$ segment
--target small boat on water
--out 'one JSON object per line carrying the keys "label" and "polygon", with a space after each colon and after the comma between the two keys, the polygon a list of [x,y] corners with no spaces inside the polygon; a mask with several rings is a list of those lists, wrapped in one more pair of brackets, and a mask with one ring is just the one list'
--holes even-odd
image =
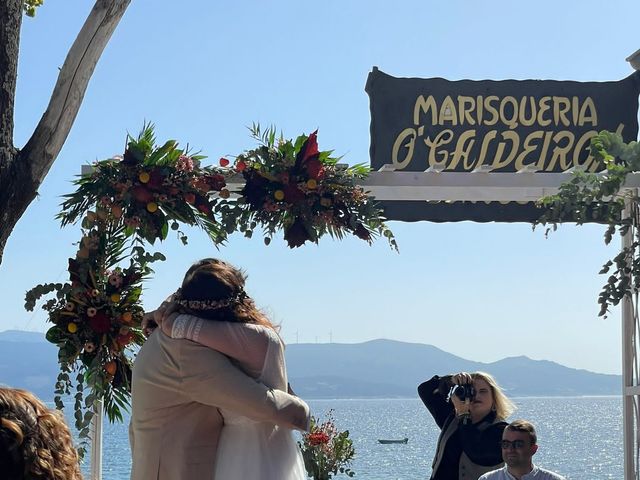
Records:
{"label": "small boat on water", "polygon": [[406,437],[402,439],[378,439],[378,443],[383,444],[407,444],[408,442],[408,438]]}

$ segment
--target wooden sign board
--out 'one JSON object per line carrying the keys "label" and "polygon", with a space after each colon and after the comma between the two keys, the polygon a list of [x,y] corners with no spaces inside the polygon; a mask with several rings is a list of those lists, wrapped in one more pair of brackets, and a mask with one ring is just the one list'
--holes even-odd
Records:
{"label": "wooden sign board", "polygon": [[[375,68],[368,76],[366,90],[370,98],[371,120],[371,165],[374,170],[501,173],[525,172],[538,174],[567,171],[575,167],[592,172],[600,171],[603,167],[589,155],[588,148],[591,137],[603,130],[619,132],[626,141],[636,140],[638,132],[638,96],[640,92],[640,76],[636,73],[620,81],[608,82],[588,82],[537,80],[474,81],[470,80],[451,81],[443,79],[395,78]],[[411,221],[421,220],[440,221],[532,221],[541,214],[534,204],[498,203],[385,201],[383,205],[389,219]]]}

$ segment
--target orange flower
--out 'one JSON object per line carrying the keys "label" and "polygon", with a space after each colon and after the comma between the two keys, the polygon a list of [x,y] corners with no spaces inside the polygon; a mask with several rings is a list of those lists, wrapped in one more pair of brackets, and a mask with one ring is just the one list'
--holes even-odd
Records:
{"label": "orange flower", "polygon": [[119,218],[122,216],[123,210],[121,206],[119,205],[112,205],[111,210],[111,212],[114,218],[118,219]]}
{"label": "orange flower", "polygon": [[117,370],[117,365],[115,361],[110,361],[105,364],[104,367],[105,370],[109,375],[114,376]]}

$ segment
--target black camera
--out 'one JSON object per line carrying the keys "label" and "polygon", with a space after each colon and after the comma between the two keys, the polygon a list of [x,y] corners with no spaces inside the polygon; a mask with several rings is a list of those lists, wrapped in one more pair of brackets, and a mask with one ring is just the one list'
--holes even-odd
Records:
{"label": "black camera", "polygon": [[471,384],[464,384],[460,385],[456,385],[453,390],[453,394],[457,397],[463,402],[467,400],[473,401],[475,397],[476,393],[474,386]]}

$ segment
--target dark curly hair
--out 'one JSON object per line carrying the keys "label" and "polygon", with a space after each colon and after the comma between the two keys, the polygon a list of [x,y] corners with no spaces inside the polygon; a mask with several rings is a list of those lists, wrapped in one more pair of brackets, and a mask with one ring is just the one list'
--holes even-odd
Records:
{"label": "dark curly hair", "polygon": [[254,301],[244,293],[246,275],[240,270],[228,263],[218,259],[210,258],[205,258],[192,265],[185,274],[180,291],[180,297],[187,301],[221,301],[229,299],[237,299],[225,307],[212,310],[189,311],[186,307],[184,310],[197,316],[211,320],[257,324],[278,330],[256,306]]}
{"label": "dark curly hair", "polygon": [[0,471],[3,479],[10,480],[40,479],[45,480],[82,480],[77,452],[74,447],[71,434],[61,412],[47,407],[33,394],[24,390],[0,387]]}

